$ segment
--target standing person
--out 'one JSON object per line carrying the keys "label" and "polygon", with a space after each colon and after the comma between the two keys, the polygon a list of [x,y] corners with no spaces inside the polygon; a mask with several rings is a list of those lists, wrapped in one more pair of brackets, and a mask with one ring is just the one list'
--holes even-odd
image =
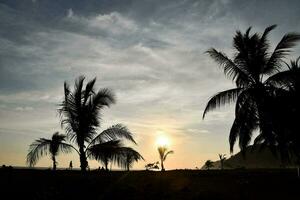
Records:
{"label": "standing person", "polygon": [[73,167],[72,162],[71,160],[69,164],[69,168],[71,171]]}

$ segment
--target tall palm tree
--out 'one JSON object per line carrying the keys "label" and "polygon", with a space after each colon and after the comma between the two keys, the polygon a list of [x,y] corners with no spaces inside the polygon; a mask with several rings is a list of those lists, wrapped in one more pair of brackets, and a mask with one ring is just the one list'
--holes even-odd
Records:
{"label": "tall palm tree", "polygon": [[161,171],[165,171],[164,164],[164,162],[169,154],[173,154],[175,152],[172,150],[168,151],[168,148],[165,146],[161,146],[157,148],[159,149],[158,150],[161,163]]}
{"label": "tall palm tree", "polygon": [[[300,65],[299,63],[300,57],[294,61],[293,59],[289,64],[285,63],[288,69],[280,72],[276,74],[269,78],[269,84],[279,88],[282,92],[276,94],[274,102],[274,106],[275,108],[272,113],[276,121],[275,126],[276,136],[276,140],[274,145],[277,145],[281,157],[289,161],[291,152],[300,158],[300,137],[298,133],[298,117],[300,113],[300,104],[299,106],[300,98]],[[264,138],[257,138],[257,143],[265,143]]]}
{"label": "tall palm tree", "polygon": [[50,139],[41,138],[36,140],[30,145],[28,154],[27,155],[27,161],[26,161],[29,166],[33,166],[37,163],[41,156],[42,157],[50,153],[53,164],[53,170],[57,170],[56,169],[57,164],[56,157],[60,152],[66,153],[69,153],[72,149],[73,147],[69,144],[65,143],[66,136],[58,133],[59,132],[55,132],[52,136],[52,138]]}
{"label": "tall palm tree", "polygon": [[108,107],[115,102],[115,97],[112,91],[106,88],[95,91],[94,87],[96,80],[96,78],[88,82],[84,89],[84,77],[80,76],[75,82],[75,86],[73,91],[71,91],[69,86],[65,81],[64,86],[64,101],[60,104],[59,113],[61,117],[61,123],[67,133],[68,138],[78,146],[78,152],[80,159],[80,166],[82,171],[86,171],[88,165],[87,156],[87,151],[91,145],[95,145],[97,143],[103,143],[112,140],[123,138],[127,139],[135,143],[130,132],[129,132],[127,128],[119,124],[113,126],[97,135],[97,130],[100,126],[100,122],[101,110],[106,107]]}
{"label": "tall palm tree", "polygon": [[270,105],[277,88],[269,84],[268,77],[276,73],[281,67],[284,59],[289,53],[291,48],[295,46],[296,42],[300,40],[300,35],[295,33],[289,33],[285,35],[271,52],[268,37],[269,33],[276,27],[276,24],[266,28],[263,34],[254,33],[250,35],[251,27],[249,27],[243,35],[239,30],[233,38],[233,45],[235,52],[232,60],[221,52],[213,48],[206,52],[223,68],[225,75],[235,82],[236,87],[225,91],[220,92],[213,96],[208,102],[203,114],[204,119],[207,113],[225,104],[229,104],[235,102],[235,119],[231,128],[229,137],[230,151],[233,152],[233,147],[237,139],[239,139],[239,146],[243,153],[251,140],[253,131],[258,129],[260,132],[259,136],[270,143],[275,142],[271,112],[272,108]]}

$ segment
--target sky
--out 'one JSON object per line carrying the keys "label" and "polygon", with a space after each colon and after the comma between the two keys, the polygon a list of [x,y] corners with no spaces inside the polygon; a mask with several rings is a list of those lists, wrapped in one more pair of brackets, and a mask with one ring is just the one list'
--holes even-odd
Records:
{"label": "sky", "polygon": [[[88,81],[97,76],[96,89],[109,87],[116,93],[117,103],[102,112],[102,123],[99,132],[114,124],[121,123],[127,126],[134,135],[138,145],[129,144],[140,152],[146,160],[134,165],[134,169],[143,169],[145,164],[158,161],[156,141],[159,136],[163,135],[171,140],[169,146],[175,153],[169,156],[165,164],[166,169],[177,169],[201,167],[207,159],[218,160],[218,153],[226,154],[230,158],[228,136],[234,117],[233,106],[228,106],[210,113],[202,121],[202,113],[209,98],[220,91],[234,87],[233,83],[225,77],[221,69],[205,52],[212,47],[232,56],[232,39],[236,30],[244,31],[251,25],[254,32],[262,32],[266,27],[275,24],[279,26],[270,34],[270,41],[273,48],[287,32],[300,32],[300,1],[296,0],[285,1],[277,0],[162,0],[93,0],[87,1],[75,0],[0,0],[0,165],[26,166],[26,156],[29,144],[40,137],[49,138],[56,130],[64,134],[57,111],[63,96],[63,85],[65,80],[72,86],[77,76],[84,75]],[[71,159],[74,167],[79,167],[79,157],[74,153],[57,157],[58,167],[67,168]],[[46,156],[36,164],[40,167],[51,167],[51,160]],[[300,55],[300,45],[294,49],[289,58],[294,59]],[[95,161],[89,161],[91,168],[99,167],[99,163]]]}

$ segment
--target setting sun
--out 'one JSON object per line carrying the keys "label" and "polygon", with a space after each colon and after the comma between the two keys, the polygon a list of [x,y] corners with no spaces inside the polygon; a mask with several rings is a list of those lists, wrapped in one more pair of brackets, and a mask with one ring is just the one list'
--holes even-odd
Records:
{"label": "setting sun", "polygon": [[169,146],[170,144],[170,140],[165,136],[159,136],[156,141],[156,144],[159,146]]}

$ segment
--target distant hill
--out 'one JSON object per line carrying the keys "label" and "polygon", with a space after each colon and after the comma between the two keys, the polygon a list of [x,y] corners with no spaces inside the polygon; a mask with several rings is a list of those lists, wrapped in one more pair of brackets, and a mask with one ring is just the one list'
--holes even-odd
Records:
{"label": "distant hill", "polygon": [[[224,169],[229,169],[246,168],[250,169],[257,168],[280,168],[284,167],[281,162],[279,156],[277,157],[273,155],[271,151],[267,148],[260,150],[260,146],[256,145],[258,146],[249,146],[246,151],[246,155],[244,158],[241,152],[238,153],[226,159],[224,163]],[[213,167],[210,168],[212,169],[220,169],[220,160],[213,162]],[[285,166],[286,167],[296,167],[295,160],[291,162],[291,163]],[[206,167],[202,165],[201,169],[206,169]]]}

